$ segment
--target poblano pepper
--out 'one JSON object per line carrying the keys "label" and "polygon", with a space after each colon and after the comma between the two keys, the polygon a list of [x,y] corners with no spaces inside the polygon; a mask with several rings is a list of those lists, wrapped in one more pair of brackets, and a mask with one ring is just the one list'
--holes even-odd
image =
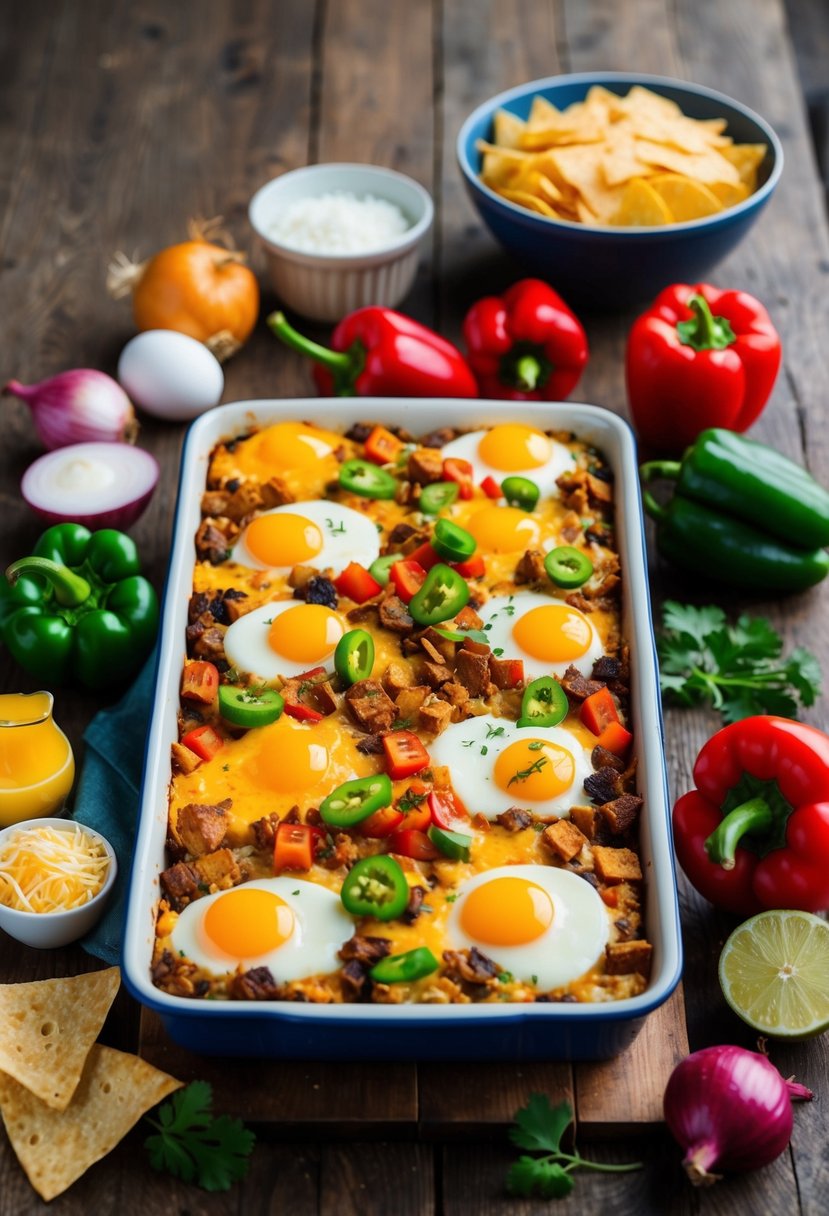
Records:
{"label": "poblano pepper", "polygon": [[133,539],[113,528],[91,532],[80,524],[66,523],[51,527],[38,539],[33,554],[8,566],[5,583],[0,579],[0,635],[15,659],[28,673],[49,684],[74,682],[91,689],[101,689],[125,682],[137,672],[153,645],[158,627],[158,600],[152,585],[140,575],[140,563]]}

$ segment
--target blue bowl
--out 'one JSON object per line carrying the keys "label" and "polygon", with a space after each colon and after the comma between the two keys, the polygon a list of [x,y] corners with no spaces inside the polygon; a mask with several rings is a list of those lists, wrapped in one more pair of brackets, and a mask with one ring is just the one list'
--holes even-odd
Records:
{"label": "blue bowl", "polygon": [[[544,276],[568,301],[594,311],[645,303],[671,282],[697,282],[741,241],[769,199],[783,170],[783,151],[776,133],[761,117],[733,99],[708,88],[668,78],[627,73],[610,72],[574,74],[538,79],[506,91],[481,104],[465,121],[457,138],[457,154],[467,191],[486,225],[503,247],[536,276]],[[697,119],[726,118],[727,132],[737,143],[765,143],[769,149],[758,173],[759,188],[742,203],[703,219],[660,227],[596,227],[540,216],[501,197],[480,181],[481,155],[476,148],[477,139],[491,140],[493,113],[502,108],[526,120],[534,95],[540,95],[561,109],[584,98],[591,87],[598,84],[623,96],[637,83],[676,102],[687,116]]]}

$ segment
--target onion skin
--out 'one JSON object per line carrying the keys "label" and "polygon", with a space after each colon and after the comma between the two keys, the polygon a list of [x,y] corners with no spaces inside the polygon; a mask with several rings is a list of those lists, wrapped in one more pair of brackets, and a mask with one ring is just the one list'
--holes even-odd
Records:
{"label": "onion skin", "polygon": [[82,368],[67,371],[32,385],[25,385],[13,379],[3,387],[3,395],[14,395],[29,404],[38,436],[49,451],[73,444],[85,442],[134,442],[139,429],[132,404],[121,386],[109,376],[95,369]]}
{"label": "onion skin", "polygon": [[665,1120],[673,1136],[686,1151],[682,1165],[693,1185],[710,1185],[721,1176],[711,1171],[716,1167],[732,1171],[748,1171],[770,1163],[782,1153],[790,1141],[793,1124],[792,1099],[811,1099],[814,1095],[806,1087],[784,1079],[766,1056],[735,1046],[716,1046],[692,1053],[678,1064],[669,1078],[664,1097]]}

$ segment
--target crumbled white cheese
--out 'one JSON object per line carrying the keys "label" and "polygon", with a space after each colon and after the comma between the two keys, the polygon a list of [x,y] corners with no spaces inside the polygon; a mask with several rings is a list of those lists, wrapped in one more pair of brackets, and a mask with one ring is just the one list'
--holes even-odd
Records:
{"label": "crumbled white cheese", "polygon": [[359,197],[351,192],[338,191],[293,201],[269,228],[276,241],[297,250],[325,254],[337,254],[369,251],[380,248],[406,231],[411,226],[401,209],[394,204],[371,195]]}

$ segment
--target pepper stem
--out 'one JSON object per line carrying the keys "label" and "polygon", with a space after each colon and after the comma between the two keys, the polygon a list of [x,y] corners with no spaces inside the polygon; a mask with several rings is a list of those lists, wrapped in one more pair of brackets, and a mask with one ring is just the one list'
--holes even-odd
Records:
{"label": "pepper stem", "polygon": [[532,343],[518,342],[501,358],[499,368],[499,379],[505,385],[516,389],[521,392],[531,392],[545,388],[554,370],[554,365],[546,355],[542,346]]}
{"label": "pepper stem", "polygon": [[281,311],[276,311],[267,318],[267,324],[274,334],[286,345],[327,368],[333,375],[336,396],[355,396],[355,382],[365,363],[365,350],[359,342],[355,343],[345,352],[334,351],[315,342],[293,328]]}
{"label": "pepper stem", "polygon": [[537,386],[541,375],[542,369],[538,359],[531,355],[523,355],[515,365],[516,387],[523,391],[533,391]]}
{"label": "pepper stem", "polygon": [[667,508],[660,504],[648,490],[643,490],[642,495],[643,503],[647,514],[659,522],[667,516]]}
{"label": "pepper stem", "polygon": [[712,314],[709,304],[701,294],[695,293],[686,304],[693,314],[691,319],[677,324],[676,329],[681,343],[690,346],[697,351],[725,349],[736,341],[736,337],[730,324],[726,318]]}
{"label": "pepper stem", "polygon": [[9,583],[13,586],[21,575],[43,578],[50,586],[58,603],[63,607],[79,607],[91,594],[91,586],[86,580],[68,568],[49,559],[33,556],[18,560],[7,568],[6,577]]}
{"label": "pepper stem", "polygon": [[735,851],[743,835],[750,831],[767,832],[772,828],[774,820],[770,806],[763,797],[755,797],[741,804],[726,815],[715,830],[706,840],[704,846],[709,859],[714,863],[720,865],[726,870],[733,870],[736,864]]}
{"label": "pepper stem", "polygon": [[659,478],[663,479],[676,480],[679,476],[682,467],[680,461],[654,460],[641,464],[639,471],[641,480],[646,483]]}

